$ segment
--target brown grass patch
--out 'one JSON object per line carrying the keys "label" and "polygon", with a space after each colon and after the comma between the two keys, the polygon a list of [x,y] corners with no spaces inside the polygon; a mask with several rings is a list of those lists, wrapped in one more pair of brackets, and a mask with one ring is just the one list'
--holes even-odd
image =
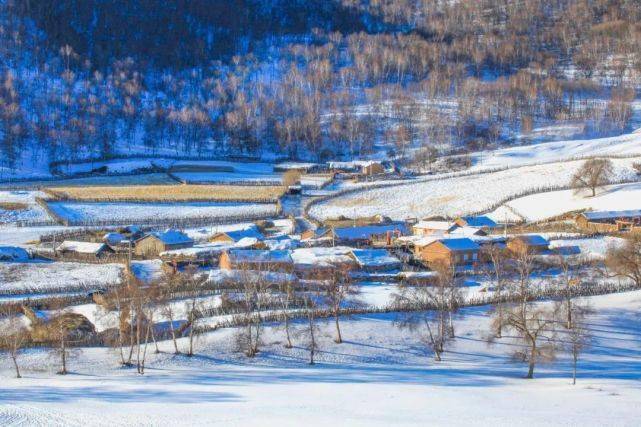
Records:
{"label": "brown grass patch", "polygon": [[18,202],[0,202],[0,209],[8,211],[21,211],[26,210],[30,207],[27,204]]}
{"label": "brown grass patch", "polygon": [[56,199],[86,201],[125,201],[136,202],[169,201],[173,202],[188,201],[255,201],[272,200],[281,196],[285,189],[280,186],[246,186],[224,185],[148,185],[146,186],[107,186],[85,187],[55,187],[44,190]]}

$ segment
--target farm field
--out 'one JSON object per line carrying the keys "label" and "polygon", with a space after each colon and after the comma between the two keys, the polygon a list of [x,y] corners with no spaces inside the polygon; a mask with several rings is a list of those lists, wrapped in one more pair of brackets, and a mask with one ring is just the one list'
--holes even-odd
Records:
{"label": "farm field", "polygon": [[49,207],[59,217],[69,222],[78,224],[96,222],[106,223],[110,222],[117,223],[182,220],[208,218],[213,220],[236,216],[268,216],[277,214],[278,209],[276,204],[260,203],[206,202],[166,203],[91,202],[71,202],[49,202]]}
{"label": "farm field", "polygon": [[[639,208],[641,200],[641,183],[632,183],[607,186],[600,190],[595,197],[588,197],[584,194],[577,194],[572,190],[555,191],[536,194],[515,199],[505,204],[522,219],[529,221],[539,221],[558,216],[568,212],[586,210],[631,210]],[[500,213],[494,215],[500,219]]]}
{"label": "farm field", "polygon": [[16,294],[39,293],[81,289],[86,290],[98,289],[119,282],[124,266],[119,264],[88,264],[72,262],[37,262],[15,263],[0,263],[0,294]]}
{"label": "farm field", "polygon": [[[101,425],[182,424],[189,418],[191,425],[206,425],[219,422],[229,425],[287,425],[304,417],[309,425],[326,425],[339,419],[351,425],[375,426],[402,425],[502,425],[509,419],[512,425],[538,425],[634,425],[641,396],[638,392],[638,360],[641,350],[629,347],[629,342],[640,338],[634,315],[641,307],[641,295],[638,291],[587,299],[595,311],[590,317],[590,323],[597,332],[594,343],[579,360],[577,385],[571,385],[571,363],[568,355],[561,354],[557,360],[537,369],[537,379],[528,381],[522,378],[526,365],[513,362],[510,355],[516,344],[506,337],[489,346],[484,340],[490,321],[487,307],[465,309],[457,318],[457,338],[440,363],[435,362],[411,331],[398,329],[394,324],[398,314],[357,316],[342,321],[346,342],[338,345],[332,341],[332,324],[330,320],[320,322],[318,364],[309,367],[305,348],[284,349],[282,345],[283,330],[268,325],[264,332],[265,350],[249,362],[233,350],[234,329],[224,329],[201,336],[199,354],[191,358],[172,354],[170,341],[160,342],[162,353],[149,355],[148,367],[144,376],[118,366],[116,355],[107,348],[84,348],[70,362],[70,368],[78,374],[62,377],[39,369],[49,355],[41,349],[28,350],[23,357],[25,378],[17,380],[4,373],[0,405],[0,423],[19,424]],[[556,409],[563,404],[562,419]],[[304,324],[296,321],[294,327],[300,329]],[[184,338],[179,340],[180,347],[187,344]]]}
{"label": "farm field", "polygon": [[52,187],[46,191],[65,199],[80,201],[84,200],[99,201],[128,201],[132,202],[161,201],[254,201],[272,200],[282,195],[284,188],[277,186],[265,186],[255,187],[224,185],[142,185],[138,186],[107,186],[85,187]]}
{"label": "farm field", "polygon": [[44,196],[44,193],[40,192],[15,190],[13,191],[0,191],[0,223],[7,223],[19,221],[45,221],[50,219],[48,214],[41,206],[36,203],[35,198]]}
{"label": "farm field", "polygon": [[[433,177],[418,182],[360,191],[336,197],[315,205],[310,210],[310,216],[321,219],[335,218],[342,215],[349,218],[373,216],[379,214],[398,220],[436,216],[455,216],[480,212],[496,209],[496,205],[529,192],[540,192],[569,185],[572,175],[582,165],[583,161],[573,161],[515,168],[502,171],[444,178]],[[613,159],[614,171],[613,181],[636,180],[637,176],[632,168],[632,164],[639,159]]]}

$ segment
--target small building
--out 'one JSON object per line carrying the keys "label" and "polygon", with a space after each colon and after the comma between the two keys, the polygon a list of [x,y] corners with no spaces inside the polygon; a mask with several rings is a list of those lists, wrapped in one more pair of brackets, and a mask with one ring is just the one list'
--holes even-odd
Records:
{"label": "small building", "polygon": [[23,248],[19,247],[5,246],[0,246],[0,261],[19,262],[25,262],[29,260],[30,256],[29,252]]}
{"label": "small building", "polygon": [[641,210],[623,210],[621,211],[602,211],[586,212],[576,215],[575,222],[578,227],[591,232],[605,233],[622,232],[628,231],[641,232]]}
{"label": "small building", "polygon": [[294,271],[294,264],[291,256],[291,252],[287,250],[249,250],[242,249],[238,250],[230,250],[223,252],[220,257],[219,264],[220,269],[227,270],[244,270],[267,271],[290,272]]}
{"label": "small building", "polygon": [[471,237],[469,238],[483,237],[487,236],[487,232],[482,228],[473,227],[469,226],[460,226],[451,231],[449,235],[453,237]]}
{"label": "small building", "polygon": [[120,244],[122,241],[126,239],[124,235],[120,233],[116,232],[108,232],[110,233],[106,233],[103,237],[103,241],[109,245],[112,246]]}
{"label": "small building", "polygon": [[486,216],[463,216],[458,218],[453,222],[460,227],[472,227],[484,229],[492,229],[498,227],[497,223],[490,218]]}
{"label": "small building", "polygon": [[55,248],[55,252],[60,255],[76,257],[78,258],[95,259],[104,257],[114,253],[114,251],[106,243],[86,242],[66,240]]}
{"label": "small building", "polygon": [[456,229],[459,226],[453,222],[447,221],[441,221],[423,220],[418,222],[412,226],[413,234],[419,236],[435,234],[444,234],[449,233]]}
{"label": "small building", "polygon": [[209,238],[209,242],[216,242],[235,243],[245,238],[254,238],[258,240],[262,240],[265,238],[261,232],[255,227],[248,227],[250,228],[239,229],[235,230],[223,231],[216,233]]}
{"label": "small building", "polygon": [[333,228],[330,235],[334,240],[341,244],[364,245],[375,244],[383,246],[385,245],[390,246],[394,239],[408,234],[408,229],[405,223],[398,222],[387,224],[378,224],[361,226]]}
{"label": "small building", "polygon": [[375,175],[382,174],[386,172],[385,167],[379,162],[371,161],[373,162],[368,162],[362,165],[361,169],[361,173],[364,175],[369,176]]}
{"label": "small building", "polygon": [[385,271],[394,270],[400,268],[402,265],[401,261],[384,249],[355,249],[351,251],[353,257],[361,270],[368,271]]}
{"label": "small building", "polygon": [[536,254],[544,252],[549,249],[549,241],[540,235],[521,235],[508,239],[507,248],[514,253],[521,253],[528,252],[526,253]]}
{"label": "small building", "polygon": [[192,247],[194,245],[194,241],[186,234],[178,230],[168,229],[163,232],[157,233],[151,233],[135,241],[134,253],[139,256],[157,256],[161,253],[167,251]]}
{"label": "small building", "polygon": [[428,264],[443,263],[450,265],[461,265],[472,264],[478,262],[480,248],[478,244],[468,238],[453,238],[449,239],[439,239],[425,245],[426,246],[415,245],[415,257]]}

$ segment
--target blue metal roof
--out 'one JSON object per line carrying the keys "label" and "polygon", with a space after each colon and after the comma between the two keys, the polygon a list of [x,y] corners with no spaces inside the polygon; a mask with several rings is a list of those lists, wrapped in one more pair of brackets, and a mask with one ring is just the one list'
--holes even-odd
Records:
{"label": "blue metal roof", "polygon": [[463,216],[462,219],[466,222],[468,226],[475,227],[488,227],[490,228],[498,226],[493,220],[486,216]]}
{"label": "blue metal roof", "polygon": [[334,232],[337,238],[341,239],[350,240],[368,239],[373,235],[380,235],[385,234],[389,231],[390,232],[398,231],[404,235],[408,234],[407,226],[403,223],[396,223],[392,224],[373,225],[352,227],[335,228]]}
{"label": "blue metal roof", "polygon": [[479,245],[470,239],[468,238],[456,238],[452,239],[445,239],[439,240],[442,244],[452,251],[471,251],[480,249]]}
{"label": "blue metal roof", "polygon": [[548,240],[543,237],[539,235],[523,235],[518,237],[518,239],[520,239],[526,243],[531,246],[548,246],[549,244]]}

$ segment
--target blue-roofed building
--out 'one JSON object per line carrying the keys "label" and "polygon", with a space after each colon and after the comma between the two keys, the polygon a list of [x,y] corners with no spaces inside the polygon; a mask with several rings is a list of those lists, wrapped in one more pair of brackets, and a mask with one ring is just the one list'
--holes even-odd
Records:
{"label": "blue-roofed building", "polygon": [[579,227],[592,232],[607,233],[611,232],[632,231],[636,232],[641,231],[641,210],[622,210],[620,211],[602,211],[584,212],[576,217],[576,223]]}
{"label": "blue-roofed building", "polygon": [[536,253],[541,253],[549,250],[549,241],[540,235],[521,235],[508,239],[507,247],[511,252],[520,253],[526,252],[535,254]]}
{"label": "blue-roofed building", "polygon": [[401,222],[395,222],[387,224],[379,224],[360,226],[334,228],[332,231],[334,239],[341,244],[350,244],[363,245],[377,243],[384,245],[390,245],[393,239],[410,234],[406,224]]}
{"label": "blue-roofed building", "polygon": [[464,227],[470,227],[490,229],[498,227],[497,223],[490,218],[486,216],[463,216],[458,218],[454,221],[457,226]]}
{"label": "blue-roofed building", "polygon": [[386,271],[400,268],[402,265],[401,261],[384,249],[355,249],[351,251],[352,255],[360,268],[366,271]]}
{"label": "blue-roofed building", "polygon": [[475,242],[468,238],[453,238],[449,239],[438,239],[424,242],[426,244],[415,244],[415,257],[426,263],[431,265],[441,263],[448,265],[467,265],[476,263],[479,259],[480,246]]}
{"label": "blue-roofed building", "polygon": [[149,257],[150,256],[158,256],[161,252],[192,247],[194,245],[194,241],[188,235],[178,230],[168,229],[162,232],[157,232],[151,233],[135,241],[134,251],[136,255]]}

